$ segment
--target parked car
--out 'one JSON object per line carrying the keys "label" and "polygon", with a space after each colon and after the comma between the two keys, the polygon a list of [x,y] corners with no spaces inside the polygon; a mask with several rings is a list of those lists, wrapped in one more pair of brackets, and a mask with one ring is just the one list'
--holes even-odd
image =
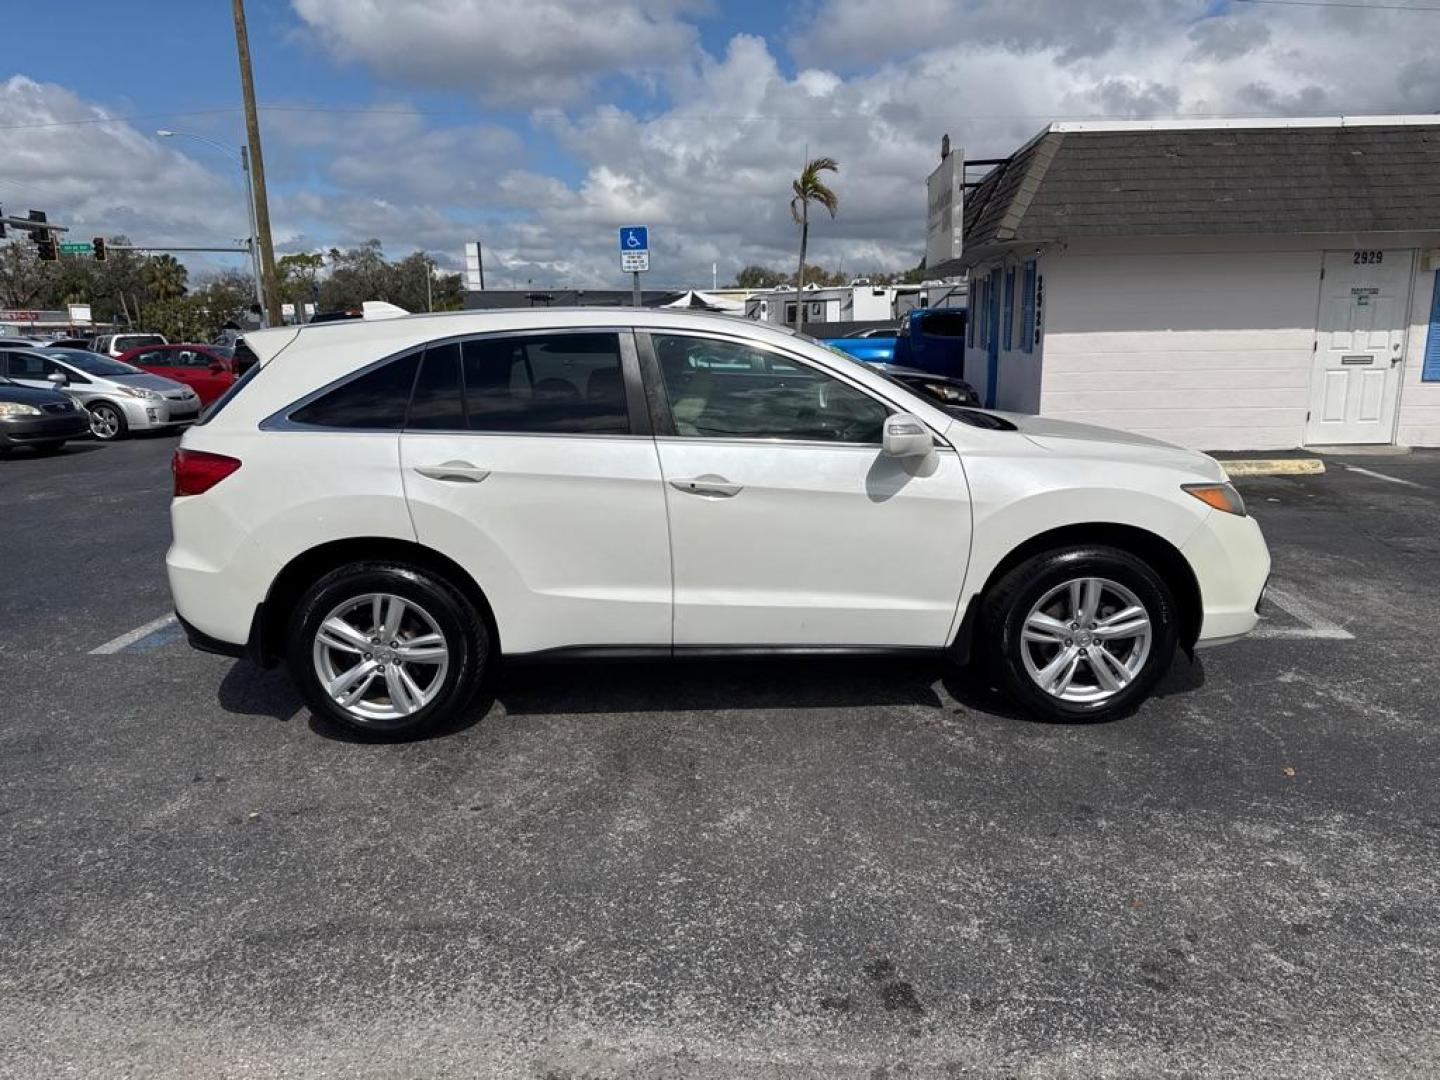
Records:
{"label": "parked car", "polygon": [[133,349],[118,357],[119,361],[187,385],[197,392],[203,407],[222,395],[236,379],[233,363],[235,351],[220,346],[203,344],[166,344]]}
{"label": "parked car", "polygon": [[67,440],[89,434],[88,415],[64,393],[53,388],[44,389],[22,386],[0,374],[0,455],[7,454],[15,447],[28,446],[42,453],[56,452]]}
{"label": "parked car", "polygon": [[871,363],[871,368],[911,389],[932,399],[942,406],[964,406],[978,408],[981,404],[978,394],[969,383],[961,379],[932,373],[888,363]]}
{"label": "parked car", "polygon": [[939,406],[901,384],[797,334],[720,315],[616,309],[536,309],[404,317],[260,331],[246,335],[260,362],[183,439],[174,459],[173,542],[166,561],[176,609],[194,646],[271,663],[283,659],[314,712],[357,731],[407,737],[462,711],[499,656],[677,655],[807,651],[984,656],[997,683],[1030,715],[1053,720],[1099,720],[1137,705],[1170,666],[1175,649],[1228,642],[1252,630],[1271,561],[1259,529],[1214,459],[1158,441],[1081,424]]}
{"label": "parked car", "polygon": [[69,348],[80,349],[84,351],[92,351],[92,346],[95,338],[89,337],[80,338],[70,337],[68,338],[57,338],[46,343],[46,347],[57,348]]}
{"label": "parked car", "polygon": [[120,333],[96,336],[90,346],[91,351],[114,357],[118,357],[128,351],[141,347],[168,344],[164,335],[149,333]]}
{"label": "parked car", "polygon": [[96,353],[66,349],[0,350],[0,359],[6,367],[0,372],[21,385],[48,389],[60,388],[87,410],[93,436],[106,442],[124,437],[131,431],[166,429],[193,423],[199,416],[200,400],[192,388]]}

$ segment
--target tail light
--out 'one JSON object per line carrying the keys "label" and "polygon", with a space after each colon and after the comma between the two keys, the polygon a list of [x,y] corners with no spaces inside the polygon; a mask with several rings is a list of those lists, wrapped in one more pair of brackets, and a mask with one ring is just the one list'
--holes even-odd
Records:
{"label": "tail light", "polygon": [[194,450],[178,449],[172,458],[172,471],[174,480],[173,493],[177,497],[204,493],[241,467],[241,461],[229,456]]}

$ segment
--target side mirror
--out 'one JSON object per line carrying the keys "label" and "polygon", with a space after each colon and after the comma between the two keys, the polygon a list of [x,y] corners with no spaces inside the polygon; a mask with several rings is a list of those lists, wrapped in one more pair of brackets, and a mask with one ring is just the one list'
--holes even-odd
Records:
{"label": "side mirror", "polygon": [[46,377],[47,381],[58,387],[66,387],[69,383],[69,379],[67,375],[62,372],[53,372]]}
{"label": "side mirror", "polygon": [[896,458],[919,457],[927,455],[933,450],[934,443],[931,434],[922,421],[910,414],[899,413],[888,416],[885,421],[882,447],[885,454]]}

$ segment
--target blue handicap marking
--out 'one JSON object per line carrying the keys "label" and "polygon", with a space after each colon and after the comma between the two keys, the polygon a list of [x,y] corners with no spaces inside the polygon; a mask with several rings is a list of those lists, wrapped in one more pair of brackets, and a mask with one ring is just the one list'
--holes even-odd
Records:
{"label": "blue handicap marking", "polygon": [[622,251],[648,251],[648,227],[624,227],[619,230],[620,236],[620,246]]}

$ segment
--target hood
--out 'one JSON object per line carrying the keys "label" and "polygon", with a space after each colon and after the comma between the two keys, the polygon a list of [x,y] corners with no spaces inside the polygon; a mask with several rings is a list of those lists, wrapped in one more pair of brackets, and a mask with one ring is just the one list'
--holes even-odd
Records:
{"label": "hood", "polygon": [[0,401],[15,402],[38,406],[50,404],[66,403],[70,401],[69,397],[57,390],[26,387],[12,383],[0,381]]}
{"label": "hood", "polygon": [[1024,414],[1000,413],[1032,442],[1049,451],[1076,457],[1167,465],[1193,472],[1206,479],[1222,481],[1227,477],[1217,461],[1205,454],[1146,436],[1095,425]]}
{"label": "hood", "polygon": [[137,373],[105,376],[91,376],[123,385],[154,390],[163,393],[187,389],[184,384],[168,378],[150,373]]}

